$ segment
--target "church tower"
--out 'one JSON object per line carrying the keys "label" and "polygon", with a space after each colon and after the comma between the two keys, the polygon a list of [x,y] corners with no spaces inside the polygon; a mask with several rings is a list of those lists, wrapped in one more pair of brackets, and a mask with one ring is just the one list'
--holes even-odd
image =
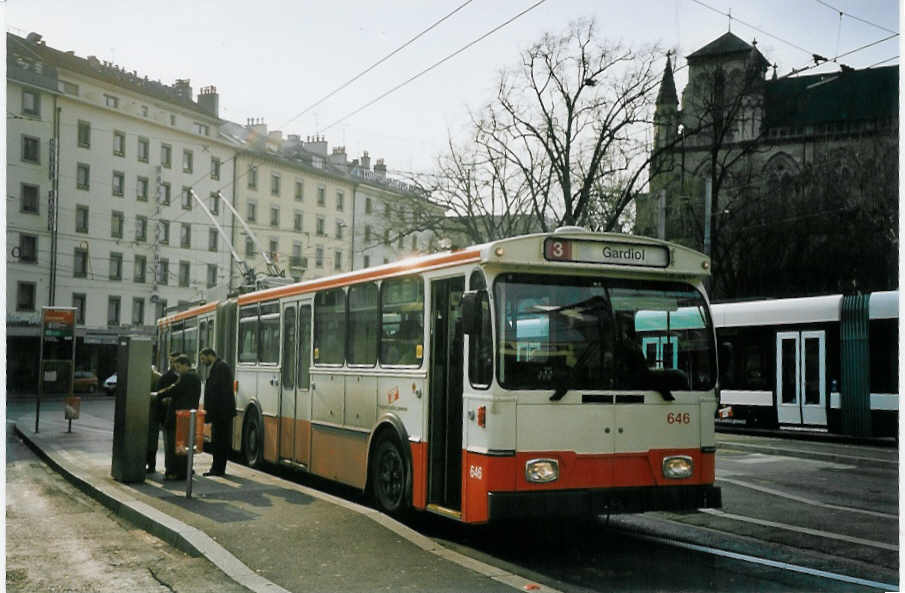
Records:
{"label": "church tower", "polygon": [[654,120],[654,149],[658,150],[674,142],[678,133],[679,115],[679,104],[671,62],[671,57],[667,54],[667,60],[655,105]]}

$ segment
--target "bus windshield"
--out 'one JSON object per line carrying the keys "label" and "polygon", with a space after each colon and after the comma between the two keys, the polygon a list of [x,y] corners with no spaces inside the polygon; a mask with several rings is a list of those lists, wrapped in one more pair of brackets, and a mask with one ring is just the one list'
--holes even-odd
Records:
{"label": "bus windshield", "polygon": [[604,390],[658,390],[664,375],[671,375],[671,389],[708,390],[714,388],[716,363],[712,322],[703,296],[689,284],[592,277],[509,274],[497,278],[494,289],[499,349],[497,374],[500,385],[508,389],[553,389],[560,394],[569,389]]}

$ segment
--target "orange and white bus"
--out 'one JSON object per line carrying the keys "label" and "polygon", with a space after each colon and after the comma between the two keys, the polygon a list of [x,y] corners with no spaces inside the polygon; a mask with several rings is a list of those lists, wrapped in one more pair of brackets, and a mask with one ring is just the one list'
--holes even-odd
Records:
{"label": "orange and white bus", "polygon": [[504,518],[690,509],[721,506],[720,489],[714,486],[715,336],[703,283],[709,272],[709,258],[686,248],[649,238],[584,232],[573,227],[552,233],[523,236],[249,293],[159,319],[159,354],[179,350],[192,355],[210,345],[235,369],[237,409],[232,446],[250,464],[284,464],[369,491],[379,508],[391,514],[417,508],[474,524]]}

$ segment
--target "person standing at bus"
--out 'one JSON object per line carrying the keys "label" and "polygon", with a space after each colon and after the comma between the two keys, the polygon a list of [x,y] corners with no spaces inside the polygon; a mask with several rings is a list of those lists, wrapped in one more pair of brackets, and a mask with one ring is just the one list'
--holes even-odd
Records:
{"label": "person standing at bus", "polygon": [[236,414],[236,405],[233,384],[233,374],[228,364],[217,356],[216,352],[210,348],[205,348],[200,352],[199,359],[202,364],[210,367],[204,391],[205,420],[211,423],[213,463],[209,471],[203,475],[208,476],[225,476],[226,465],[231,446],[233,418]]}
{"label": "person standing at bus", "polygon": [[201,393],[201,380],[196,371],[192,368],[190,359],[184,354],[176,358],[173,365],[174,369],[179,376],[178,380],[168,391],[164,401],[169,400],[164,424],[165,428],[167,451],[165,480],[186,479],[188,470],[186,457],[180,457],[175,454],[176,420],[176,415],[179,410],[188,410],[197,408]]}
{"label": "person standing at bus", "polygon": [[[147,460],[147,471],[153,474],[156,470],[156,458],[159,430],[164,429],[165,458],[167,465],[173,453],[169,448],[169,441],[166,435],[165,423],[168,413],[169,393],[178,380],[179,376],[175,369],[175,360],[182,354],[178,352],[170,352],[168,356],[168,369],[158,380],[156,386],[156,393],[152,393],[151,414],[149,418],[149,436]],[[151,440],[153,437],[153,445]]]}

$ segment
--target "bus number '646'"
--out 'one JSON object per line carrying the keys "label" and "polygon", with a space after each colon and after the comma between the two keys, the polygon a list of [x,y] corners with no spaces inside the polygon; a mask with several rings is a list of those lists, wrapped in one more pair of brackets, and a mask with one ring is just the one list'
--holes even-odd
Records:
{"label": "bus number '646'", "polygon": [[686,412],[684,413],[678,413],[668,412],[666,420],[668,424],[689,424],[691,420],[690,418],[690,414]]}
{"label": "bus number '646'", "polygon": [[482,478],[483,470],[482,466],[471,465],[469,469],[469,477],[475,479],[481,480]]}

